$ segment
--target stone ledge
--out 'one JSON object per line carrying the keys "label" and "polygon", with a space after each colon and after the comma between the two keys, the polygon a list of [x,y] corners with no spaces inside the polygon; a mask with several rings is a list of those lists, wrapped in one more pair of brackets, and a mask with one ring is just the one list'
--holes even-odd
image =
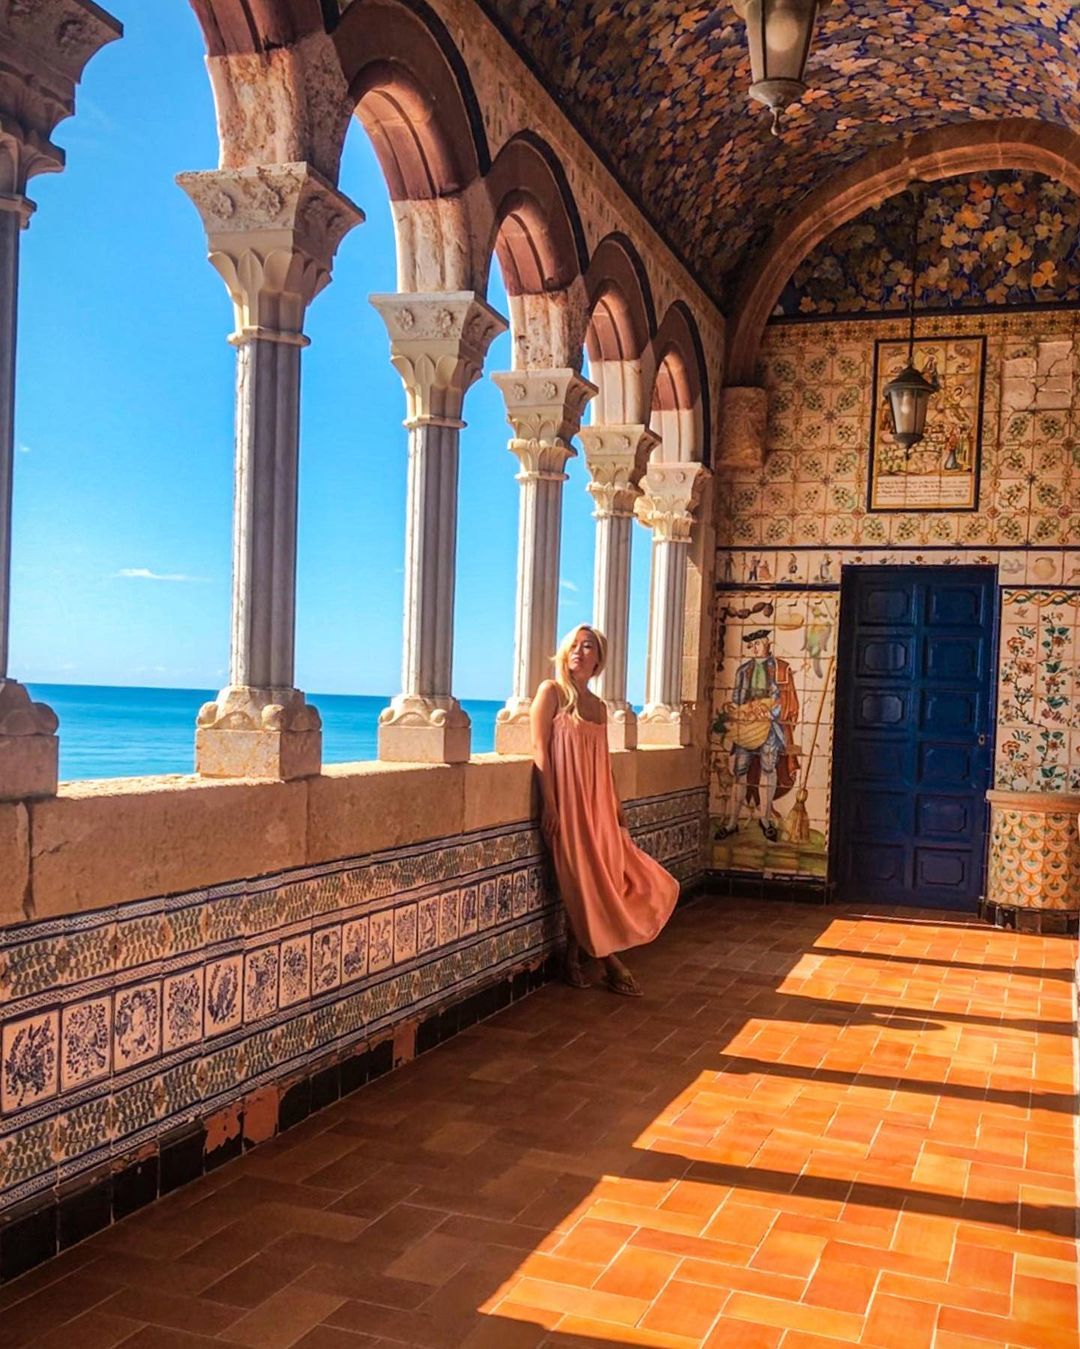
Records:
{"label": "stone ledge", "polygon": [[[55,798],[0,807],[0,925],[102,908],[135,900],[187,891],[530,819],[534,811],[532,761],[491,754],[457,765],[413,765],[373,761],[327,766],[319,777],[294,782],[214,781],[180,775],[64,783]],[[611,758],[620,798],[628,802],[705,785],[702,750],[655,748],[616,752]]]}

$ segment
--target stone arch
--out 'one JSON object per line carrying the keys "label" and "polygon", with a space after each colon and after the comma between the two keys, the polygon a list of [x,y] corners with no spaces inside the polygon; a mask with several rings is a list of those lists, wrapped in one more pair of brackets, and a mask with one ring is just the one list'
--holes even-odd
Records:
{"label": "stone arch", "polygon": [[189,0],[203,33],[209,56],[256,53],[288,46],[307,34],[324,31],[325,18],[321,0]]}
{"label": "stone arch", "polygon": [[662,438],[654,457],[665,462],[710,462],[708,436],[710,421],[708,379],[700,333],[689,309],[682,301],[676,301],[668,310],[650,347],[652,376],[649,385],[652,429]]}
{"label": "stone arch", "polygon": [[752,384],[763,330],[790,275],[821,241],[840,226],[906,188],[914,180],[932,181],[992,169],[1019,169],[1039,172],[1060,181],[1080,195],[1080,135],[1066,128],[1020,118],[951,125],[912,137],[869,155],[823,183],[775,226],[761,259],[752,267],[749,280],[737,295],[728,327],[726,383],[735,386]]}
{"label": "stone arch", "polygon": [[396,0],[358,0],[346,12],[332,35],[352,102],[375,147],[393,201],[425,200],[458,194],[486,171],[490,159],[479,108],[464,61],[440,20],[421,3],[403,4]]}
{"label": "stone arch", "polygon": [[591,411],[596,424],[637,424],[646,421],[641,361],[656,328],[655,311],[646,270],[631,242],[622,234],[611,234],[601,241],[595,250],[584,279],[589,314],[585,340],[589,357],[591,378],[599,390]]}
{"label": "stone arch", "polygon": [[491,162],[479,106],[464,59],[440,19],[420,0],[354,0],[333,32],[333,40],[347,86],[349,104],[371,140],[388,188],[395,225],[399,292],[482,291],[484,273],[481,234],[474,226],[475,195]]}
{"label": "stone arch", "polygon": [[587,263],[587,247],[578,210],[560,161],[547,143],[531,132],[521,132],[505,144],[498,154],[484,183],[488,216],[486,258],[498,260],[509,302],[515,368],[570,367],[578,370],[582,364],[586,305],[583,277]]}

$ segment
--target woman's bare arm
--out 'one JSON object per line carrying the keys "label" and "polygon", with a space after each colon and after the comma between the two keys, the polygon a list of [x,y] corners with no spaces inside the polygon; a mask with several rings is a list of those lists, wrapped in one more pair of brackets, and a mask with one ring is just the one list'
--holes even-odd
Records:
{"label": "woman's bare arm", "polygon": [[541,827],[545,838],[550,846],[558,830],[558,813],[550,755],[550,750],[553,722],[559,706],[558,688],[553,681],[547,680],[542,683],[532,702],[530,712],[530,724],[533,756],[541,793]]}

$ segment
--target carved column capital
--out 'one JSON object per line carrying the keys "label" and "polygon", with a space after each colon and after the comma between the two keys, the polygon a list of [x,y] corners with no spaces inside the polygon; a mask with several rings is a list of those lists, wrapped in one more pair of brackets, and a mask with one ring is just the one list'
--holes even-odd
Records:
{"label": "carved column capital", "polygon": [[39,173],[60,171],[64,165],[64,152],[52,143],[51,136],[57,124],[75,112],[75,90],[86,64],[104,45],[122,36],[121,24],[90,0],[0,0],[0,150],[0,193],[21,195],[29,179]]}
{"label": "carved column capital", "polygon": [[652,529],[655,540],[677,543],[689,543],[696,508],[701,498],[705,483],[712,476],[703,464],[690,462],[662,463],[651,463],[641,483],[642,493],[635,504],[635,513],[640,522]]}
{"label": "carved column capital", "polygon": [[303,344],[302,327],[307,306],[329,282],[334,255],[345,234],[364,219],[362,211],[307,163],[297,162],[178,174],[177,182],[192,200],[206,228],[210,261],[226,283],[236,311],[236,342],[265,337]]}
{"label": "carved column capital", "polygon": [[514,432],[508,448],[522,463],[520,477],[563,480],[565,463],[577,454],[569,442],[578,432],[585,407],[597,391],[596,387],[569,368],[523,370],[493,374],[492,379],[503,395],[507,410],[507,419]]}
{"label": "carved column capital", "polygon": [[403,380],[407,402],[406,426],[411,429],[425,425],[439,424],[460,428],[464,394],[481,375],[487,351],[493,339],[507,328],[506,320],[473,291],[460,292],[377,294],[369,298],[387,326],[391,345],[391,361]]}
{"label": "carved column capital", "polygon": [[594,500],[596,519],[612,516],[628,517],[633,515],[635,502],[640,494],[639,483],[646,470],[652,452],[660,442],[659,437],[646,426],[639,424],[614,424],[584,427],[580,435],[591,480],[587,487]]}

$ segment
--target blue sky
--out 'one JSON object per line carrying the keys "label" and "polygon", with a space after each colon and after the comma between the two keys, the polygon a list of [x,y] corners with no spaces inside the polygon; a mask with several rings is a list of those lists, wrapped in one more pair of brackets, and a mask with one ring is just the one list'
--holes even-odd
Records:
{"label": "blue sky", "polygon": [[[125,24],[126,36],[92,60],[79,92],[77,115],[56,130],[69,162],[64,174],[33,179],[29,191],[39,208],[23,238],[18,365],[11,673],[26,681],[216,688],[227,678],[231,542],[233,350],[225,342],[233,314],[223,284],[205,260],[205,238],[195,210],[173,181],[179,171],[214,167],[218,159],[213,109],[198,26],[185,0],[113,0],[110,8]],[[385,185],[364,131],[355,122],[346,145],[340,185],[368,215],[340,248],[332,282],[309,311],[303,371],[297,657],[297,685],[309,692],[391,694],[399,688],[406,441],[403,388],[389,363],[386,331],[366,297],[395,287],[394,242]],[[512,659],[518,492],[501,395],[486,378],[467,397],[462,441],[454,690],[462,697],[503,698],[508,694]],[[594,524],[581,457],[571,462],[565,491],[559,632],[591,617]],[[634,527],[630,698],[642,698],[648,600],[648,535]],[[493,344],[487,370],[508,369],[511,345],[506,335]],[[496,266],[488,300],[507,313]]]}

